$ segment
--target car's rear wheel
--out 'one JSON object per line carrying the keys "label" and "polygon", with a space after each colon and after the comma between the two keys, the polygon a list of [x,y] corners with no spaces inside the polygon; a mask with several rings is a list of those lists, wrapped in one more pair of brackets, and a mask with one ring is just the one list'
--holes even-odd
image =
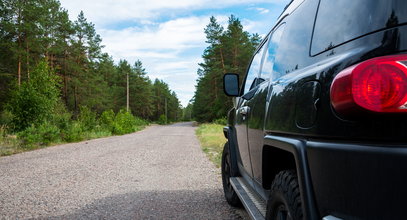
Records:
{"label": "car's rear wheel", "polygon": [[222,180],[224,193],[227,202],[232,206],[237,207],[241,206],[241,202],[238,196],[234,190],[231,184],[230,179],[232,176],[231,156],[229,150],[229,143],[227,142],[224,146],[221,163]]}
{"label": "car's rear wheel", "polygon": [[270,197],[267,204],[267,211],[266,220],[298,220],[303,219],[303,214],[302,210],[300,193],[297,176],[294,170],[285,170],[277,174],[272,184],[271,189]]}

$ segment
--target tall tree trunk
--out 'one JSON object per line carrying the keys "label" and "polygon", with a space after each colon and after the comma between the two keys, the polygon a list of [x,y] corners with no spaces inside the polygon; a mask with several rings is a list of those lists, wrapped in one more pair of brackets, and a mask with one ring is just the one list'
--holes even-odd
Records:
{"label": "tall tree trunk", "polygon": [[27,78],[30,79],[30,75],[29,60],[29,46],[27,38],[26,41],[26,62],[27,74]]}
{"label": "tall tree trunk", "polygon": [[18,58],[18,73],[17,71],[18,79],[18,85],[20,88],[21,82],[21,55],[19,55]]}
{"label": "tall tree trunk", "polygon": [[21,55],[22,42],[21,37],[21,8],[18,9],[18,15],[17,13],[18,19],[17,17],[18,21],[18,69],[17,73],[18,79],[18,85],[20,88],[21,82],[21,58],[22,60]]}
{"label": "tall tree trunk", "polygon": [[63,73],[64,87],[63,92],[66,106],[68,106],[68,99],[67,84],[68,84],[67,81],[68,81],[67,76],[67,52],[65,49],[64,54],[64,75]]}
{"label": "tall tree trunk", "polygon": [[224,62],[223,51],[221,47],[220,50],[220,54],[222,67],[223,73],[226,74],[226,71]]}
{"label": "tall tree trunk", "polygon": [[76,113],[80,112],[78,111],[78,107],[77,92],[77,87],[75,84],[74,89],[74,108]]}

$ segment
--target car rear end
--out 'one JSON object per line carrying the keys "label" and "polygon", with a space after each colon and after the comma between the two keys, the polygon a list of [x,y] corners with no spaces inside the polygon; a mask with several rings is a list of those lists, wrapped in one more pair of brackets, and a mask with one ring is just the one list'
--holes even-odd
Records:
{"label": "car rear end", "polygon": [[316,206],[321,217],[349,219],[403,219],[406,215],[404,202],[407,197],[407,39],[407,1],[403,0],[348,0],[338,1],[320,0],[315,22],[310,50],[310,55],[321,70],[314,76],[321,85],[321,94],[315,106],[318,110],[315,126],[301,132],[306,135],[307,156],[314,193]]}

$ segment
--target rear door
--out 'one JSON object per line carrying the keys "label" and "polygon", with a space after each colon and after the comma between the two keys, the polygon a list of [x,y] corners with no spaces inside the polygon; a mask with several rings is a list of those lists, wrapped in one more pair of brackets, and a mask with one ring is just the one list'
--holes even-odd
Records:
{"label": "rear door", "polygon": [[264,59],[259,77],[261,83],[257,87],[256,93],[248,104],[251,110],[248,125],[248,138],[250,153],[252,160],[252,167],[254,180],[261,185],[262,181],[262,156],[264,135],[264,126],[266,110],[268,107],[267,96],[273,88],[273,83],[275,83],[278,77],[278,74],[273,73],[274,62],[279,43],[285,27],[285,23],[283,22],[272,31],[269,42],[265,47],[265,52]]}
{"label": "rear door", "polygon": [[253,58],[247,73],[242,89],[242,95],[237,104],[236,119],[236,130],[238,142],[238,146],[241,159],[241,163],[239,165],[242,174],[252,178],[253,174],[251,163],[249,147],[248,142],[248,138],[247,123],[249,120],[252,103],[251,101],[259,87],[258,85],[262,82],[259,76],[260,69],[266,42],[263,42],[257,51]]}

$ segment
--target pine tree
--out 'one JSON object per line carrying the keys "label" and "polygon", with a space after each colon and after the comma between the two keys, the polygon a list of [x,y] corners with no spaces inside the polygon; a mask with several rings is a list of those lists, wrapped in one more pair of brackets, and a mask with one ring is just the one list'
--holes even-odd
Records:
{"label": "pine tree", "polygon": [[225,117],[232,104],[232,100],[223,94],[223,84],[222,80],[224,74],[229,72],[238,73],[242,80],[251,57],[255,49],[260,42],[260,37],[256,34],[251,36],[248,32],[244,31],[241,23],[239,19],[232,15],[229,19],[228,25],[226,30],[218,23],[214,17],[210,17],[210,22],[205,29],[208,46],[205,50],[202,56],[204,62],[199,64],[198,77],[192,110],[195,117],[198,121],[212,121],[218,118]]}
{"label": "pine tree", "polygon": [[145,69],[144,69],[140,60],[138,60],[134,63],[132,74],[131,73],[130,89],[132,97],[131,98],[131,109],[134,114],[142,118],[150,118],[153,114],[153,104],[152,100],[153,96],[152,84],[150,79],[147,76]]}

